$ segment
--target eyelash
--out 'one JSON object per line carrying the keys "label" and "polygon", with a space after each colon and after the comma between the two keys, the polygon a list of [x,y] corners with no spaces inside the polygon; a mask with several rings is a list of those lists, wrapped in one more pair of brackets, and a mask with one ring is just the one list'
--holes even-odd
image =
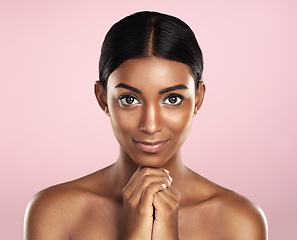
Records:
{"label": "eyelash", "polygon": [[136,96],[125,94],[127,95],[123,95],[118,98],[119,99],[120,105],[124,106],[128,106],[135,105],[135,104],[131,104],[127,103],[127,98],[130,98],[128,97],[135,99],[132,101],[137,100],[138,102],[139,103],[135,103],[137,104],[141,103],[139,99],[138,101],[138,98],[134,97]]}
{"label": "eyelash", "polygon": [[[167,96],[166,96],[163,102],[163,104],[173,106],[178,106],[182,104],[184,99],[184,97],[179,94],[173,93],[175,94],[171,94]],[[134,96],[129,94],[124,94],[126,95],[123,95],[118,98],[120,105],[125,106],[130,106],[138,104],[142,103],[141,102],[138,98]],[[167,100],[168,102],[170,98],[173,98],[171,97],[178,98],[177,101],[179,103],[169,103],[171,102],[166,103]],[[133,102],[129,104],[127,101],[128,98],[133,98]],[[134,103],[135,99],[138,102]]]}
{"label": "eyelash", "polygon": [[174,98],[178,98],[180,100],[176,100],[179,102],[177,103],[173,103],[175,104],[169,103],[164,103],[167,105],[174,106],[178,106],[182,104],[184,99],[184,97],[179,94],[173,93],[175,94],[171,94],[167,96],[163,102],[165,102],[171,98],[174,97]]}

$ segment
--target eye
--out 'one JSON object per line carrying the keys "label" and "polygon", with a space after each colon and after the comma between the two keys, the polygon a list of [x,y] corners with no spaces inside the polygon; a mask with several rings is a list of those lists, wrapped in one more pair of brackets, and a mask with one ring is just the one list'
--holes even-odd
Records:
{"label": "eye", "polygon": [[119,101],[122,106],[127,106],[131,105],[140,104],[140,101],[135,97],[131,95],[124,95],[119,97]]}
{"label": "eye", "polygon": [[176,106],[181,105],[184,99],[184,97],[178,94],[172,94],[168,96],[167,96],[164,101],[164,104],[169,105]]}

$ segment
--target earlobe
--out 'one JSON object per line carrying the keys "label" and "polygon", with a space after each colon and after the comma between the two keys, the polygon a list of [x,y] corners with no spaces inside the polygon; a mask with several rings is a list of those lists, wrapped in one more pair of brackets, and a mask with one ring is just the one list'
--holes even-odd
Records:
{"label": "earlobe", "polygon": [[104,107],[104,111],[108,117],[109,115],[110,117],[110,114],[107,106]]}
{"label": "earlobe", "polygon": [[198,86],[198,90],[196,91],[195,98],[195,104],[194,113],[193,115],[195,116],[200,108],[203,102],[205,94],[206,89],[205,84],[203,81],[199,81]]}
{"label": "earlobe", "polygon": [[96,81],[94,84],[94,90],[97,101],[102,110],[106,113],[106,115],[110,116],[107,103],[107,95],[105,90],[104,89],[103,85],[100,81]]}

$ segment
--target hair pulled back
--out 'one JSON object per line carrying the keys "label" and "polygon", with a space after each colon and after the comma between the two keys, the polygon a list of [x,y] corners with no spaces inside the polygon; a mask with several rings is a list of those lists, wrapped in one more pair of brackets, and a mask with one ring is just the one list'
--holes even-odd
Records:
{"label": "hair pulled back", "polygon": [[111,73],[119,67],[124,61],[135,58],[141,58],[154,56],[183,63],[189,66],[195,82],[196,90],[198,89],[198,83],[202,76],[203,68],[203,58],[202,53],[195,36],[193,32],[188,25],[176,17],[156,12],[150,12],[146,11],[135,13],[124,18],[112,26],[106,35],[101,50],[101,54],[99,64],[99,77],[100,81],[103,85],[104,89],[106,89],[108,79]]}

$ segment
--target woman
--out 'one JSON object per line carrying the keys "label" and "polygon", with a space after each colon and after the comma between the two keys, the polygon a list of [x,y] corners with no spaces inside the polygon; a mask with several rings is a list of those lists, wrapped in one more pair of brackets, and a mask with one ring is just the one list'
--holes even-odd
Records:
{"label": "woman", "polygon": [[201,106],[205,92],[205,86],[201,79],[203,67],[202,54],[192,30],[182,21],[174,17],[154,12],[140,12],[122,19],[109,30],[103,43],[99,66],[100,80],[95,83],[95,94],[99,104],[109,118],[116,138],[120,146],[119,158],[113,165],[77,180],[52,187],[37,194],[29,205],[25,219],[25,240],[49,240],[142,239],[204,239],[239,239],[258,240],[267,239],[265,218],[261,210],[244,197],[211,182],[189,169],[181,161],[181,147],[189,132],[192,120]]}

